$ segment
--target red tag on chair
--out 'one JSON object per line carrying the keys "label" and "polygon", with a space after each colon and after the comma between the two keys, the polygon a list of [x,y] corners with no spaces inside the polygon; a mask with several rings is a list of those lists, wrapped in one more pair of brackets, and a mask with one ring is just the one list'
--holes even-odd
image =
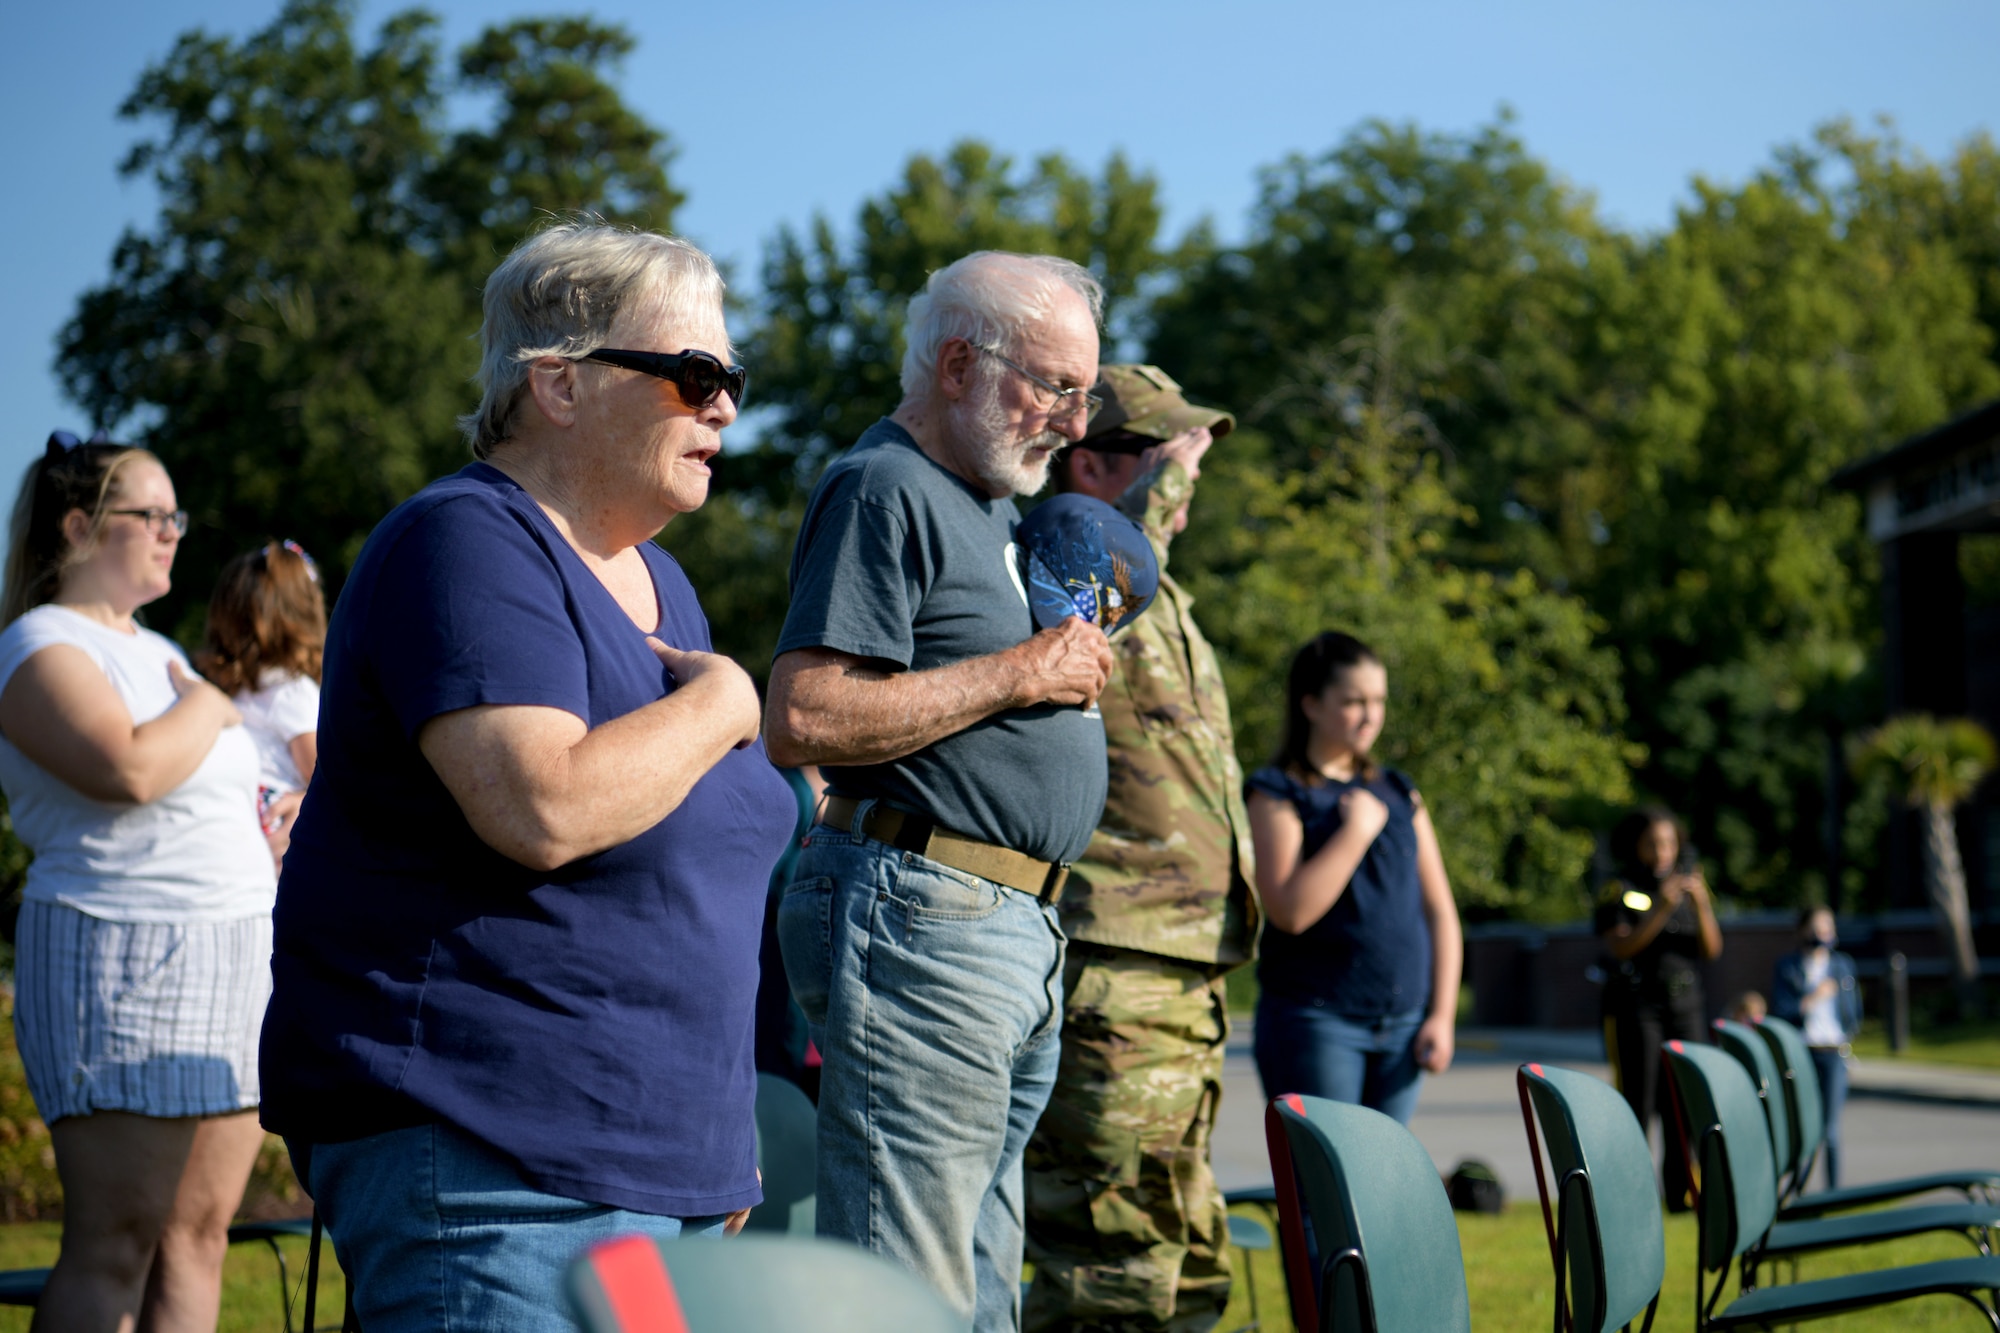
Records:
{"label": "red tag on chair", "polygon": [[630,1236],[606,1242],[590,1250],[590,1265],[603,1289],[619,1328],[625,1333],[689,1333],[689,1327],[656,1244],[644,1236]]}

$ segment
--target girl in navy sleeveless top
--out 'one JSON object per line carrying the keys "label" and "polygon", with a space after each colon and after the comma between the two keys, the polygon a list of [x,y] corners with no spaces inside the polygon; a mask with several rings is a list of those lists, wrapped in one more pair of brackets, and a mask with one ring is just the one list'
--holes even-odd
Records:
{"label": "girl in navy sleeveless top", "polygon": [[1422,1071],[1441,1072],[1451,1063],[1463,948],[1460,925],[1430,815],[1407,776],[1374,764],[1369,753],[1383,726],[1387,673],[1372,649],[1349,635],[1329,631],[1305,645],[1290,665],[1285,743],[1274,763],[1250,776],[1245,791],[1256,850],[1258,886],[1270,927],[1261,938],[1255,1056],[1266,1096],[1298,1092],[1371,1107],[1407,1124],[1415,1108]]}

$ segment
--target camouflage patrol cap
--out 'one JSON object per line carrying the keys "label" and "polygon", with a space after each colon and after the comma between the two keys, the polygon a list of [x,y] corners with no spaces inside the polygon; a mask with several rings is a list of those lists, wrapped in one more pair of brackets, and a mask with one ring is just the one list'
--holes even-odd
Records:
{"label": "camouflage patrol cap", "polygon": [[1136,436],[1161,442],[1190,429],[1206,426],[1217,439],[1228,433],[1236,422],[1231,413],[1189,404],[1177,382],[1155,365],[1125,364],[1103,366],[1093,392],[1104,404],[1093,416],[1081,445],[1105,449],[1110,452],[1138,452],[1144,445],[1122,437]]}

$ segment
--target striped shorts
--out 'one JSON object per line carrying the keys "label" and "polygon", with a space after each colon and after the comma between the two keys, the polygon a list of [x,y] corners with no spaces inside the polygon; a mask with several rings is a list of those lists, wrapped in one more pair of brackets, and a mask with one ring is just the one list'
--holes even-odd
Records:
{"label": "striped shorts", "polygon": [[31,1093],[45,1122],[106,1109],[162,1118],[213,1116],[253,1107],[258,1103],[257,1060],[261,1024],[271,987],[272,924],[269,915],[192,924],[128,923],[99,919],[62,904],[25,902],[17,929],[15,1032]]}

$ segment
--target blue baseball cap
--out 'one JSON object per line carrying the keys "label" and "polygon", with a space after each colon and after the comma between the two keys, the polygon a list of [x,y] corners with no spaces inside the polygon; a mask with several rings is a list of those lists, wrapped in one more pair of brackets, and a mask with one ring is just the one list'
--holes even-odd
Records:
{"label": "blue baseball cap", "polygon": [[1039,505],[1016,526],[1015,541],[1023,563],[1023,581],[1037,628],[1052,628],[1074,615],[1111,633],[1131,623],[1151,604],[1159,587],[1159,565],[1142,527],[1107,503],[1080,493],[1059,494]]}

